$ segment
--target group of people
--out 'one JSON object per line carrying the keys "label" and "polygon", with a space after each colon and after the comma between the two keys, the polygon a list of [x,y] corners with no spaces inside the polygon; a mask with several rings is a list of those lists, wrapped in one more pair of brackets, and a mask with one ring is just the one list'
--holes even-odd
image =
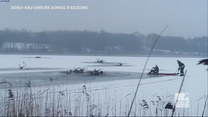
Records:
{"label": "group of people", "polygon": [[[177,59],[178,67],[178,71],[180,71],[180,76],[184,76],[184,72],[185,64],[178,60]],[[150,70],[149,74],[158,74],[159,72],[159,68],[156,64],[155,67],[154,67]]]}

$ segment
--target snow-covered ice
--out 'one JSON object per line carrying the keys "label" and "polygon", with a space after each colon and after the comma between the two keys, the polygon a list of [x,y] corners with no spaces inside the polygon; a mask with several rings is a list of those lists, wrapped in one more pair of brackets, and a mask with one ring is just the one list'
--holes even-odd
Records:
{"label": "snow-covered ice", "polygon": [[[128,113],[129,107],[138,82],[140,77],[140,74],[133,79],[128,79],[127,75],[125,79],[119,80],[115,80],[107,79],[102,81],[96,82],[92,79],[85,82],[81,82],[77,83],[73,81],[73,83],[67,83],[50,85],[44,85],[36,87],[32,87],[33,93],[34,94],[41,92],[42,97],[43,98],[47,95],[43,92],[46,90],[51,96],[50,98],[54,97],[58,98],[50,101],[58,100],[60,95],[62,96],[60,103],[62,105],[61,109],[68,108],[73,115],[81,115],[85,116],[87,114],[101,115],[105,116],[107,114],[111,116],[123,116]],[[35,58],[36,55],[0,55],[1,59],[0,76],[12,74],[23,73],[27,76],[30,72],[38,73],[43,72],[49,73],[62,70],[71,69],[79,67],[85,67],[88,69],[97,69],[99,68],[105,72],[123,72],[128,73],[135,72],[141,73],[145,63],[146,57],[131,57],[99,56],[59,56],[41,55],[41,58]],[[197,62],[203,58],[193,58],[171,57],[151,57],[148,62],[145,72],[147,73],[151,68],[157,64],[159,67],[161,72],[173,73],[177,71],[178,66],[176,61],[180,60],[185,63],[187,72],[181,93],[189,93],[190,104],[189,108],[178,108],[176,111],[176,115],[201,116],[207,92],[208,84],[207,67],[202,65],[197,65]],[[165,77],[162,77],[143,79],[139,88],[138,92],[132,112],[132,115],[145,116],[143,115],[150,116],[161,115],[166,116],[171,114],[171,110],[165,110],[163,106],[169,102],[174,103],[174,96],[178,91],[182,80],[182,76],[169,76]],[[99,63],[93,63],[97,59],[102,59],[107,62],[120,63],[118,62],[124,63],[128,66],[104,66]],[[0,100],[0,110],[3,110],[5,98],[2,97],[7,97],[8,87],[4,88],[2,85],[0,94],[2,98]],[[27,70],[19,70],[17,65],[24,61],[27,65],[25,68]],[[25,87],[23,88],[19,87],[13,89],[14,93],[17,92],[28,91]],[[147,103],[150,109],[145,109],[142,105],[144,99]],[[41,110],[44,114],[40,115],[47,115],[45,111],[48,108],[44,106]],[[6,79],[1,77],[0,82],[9,80],[10,76]],[[22,83],[27,82],[29,78],[25,81],[21,80]],[[206,106],[206,116],[208,113],[208,109]],[[154,102],[161,103],[157,105],[152,103]],[[3,111],[1,111],[0,115],[4,115]],[[47,100],[42,99],[43,103]],[[38,77],[37,80],[42,81]],[[33,80],[36,80],[33,76]],[[52,73],[51,77],[53,77]]]}

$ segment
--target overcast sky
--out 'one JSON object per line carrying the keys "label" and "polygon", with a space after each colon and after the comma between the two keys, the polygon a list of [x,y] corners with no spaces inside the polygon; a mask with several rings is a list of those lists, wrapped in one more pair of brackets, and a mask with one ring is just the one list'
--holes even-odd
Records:
{"label": "overcast sky", "polygon": [[[6,29],[4,28],[15,29],[26,29],[32,31],[55,30],[84,30],[97,31],[104,30],[108,32],[130,33],[135,32],[140,32],[144,34],[154,33],[158,33],[167,25],[169,25],[168,29],[166,30],[165,35],[177,36],[190,37],[207,36],[207,0],[10,0],[10,3],[0,3],[0,29]],[[88,6],[88,10],[11,10],[10,7],[15,5],[23,6],[28,5],[37,6],[43,5],[52,6],[56,5],[67,6],[75,6],[79,5]]]}

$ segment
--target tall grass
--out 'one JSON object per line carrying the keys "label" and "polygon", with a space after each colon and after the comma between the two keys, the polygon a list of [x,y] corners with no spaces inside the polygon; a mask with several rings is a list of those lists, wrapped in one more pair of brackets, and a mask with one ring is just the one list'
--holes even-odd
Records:
{"label": "tall grass", "polygon": [[[25,87],[16,88],[12,87],[8,87],[6,88],[0,89],[2,93],[0,101],[0,116],[86,116],[90,117],[97,116],[95,117],[108,116],[127,116],[133,94],[133,91],[129,91],[129,94],[122,94],[121,92],[117,92],[117,90],[113,90],[107,87],[101,90],[92,87],[86,84],[77,86],[73,86],[73,90],[67,87],[60,88],[59,86],[53,85],[45,87],[36,87],[32,85],[32,82],[27,82]],[[164,116],[171,115],[172,110],[165,109],[165,105],[169,102],[171,98],[164,95],[156,95],[149,99],[146,97],[141,98],[136,98],[134,104],[132,108],[132,116]],[[188,115],[188,111],[184,110],[176,110],[176,115],[179,116]]]}

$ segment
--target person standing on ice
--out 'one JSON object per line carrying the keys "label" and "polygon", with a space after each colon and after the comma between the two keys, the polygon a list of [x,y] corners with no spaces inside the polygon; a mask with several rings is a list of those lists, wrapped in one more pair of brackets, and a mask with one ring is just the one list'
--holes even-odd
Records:
{"label": "person standing on ice", "polygon": [[178,60],[177,59],[178,66],[179,64],[178,70],[180,70],[180,76],[184,76],[184,72],[185,64]]}

